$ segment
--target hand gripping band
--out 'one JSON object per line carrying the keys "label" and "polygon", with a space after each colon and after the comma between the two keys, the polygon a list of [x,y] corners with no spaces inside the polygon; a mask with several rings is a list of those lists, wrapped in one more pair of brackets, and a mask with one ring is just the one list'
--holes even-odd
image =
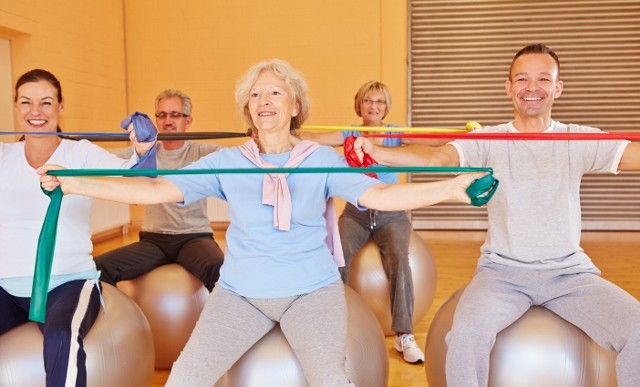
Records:
{"label": "hand gripping band", "polygon": [[495,179],[491,173],[473,181],[466,190],[468,196],[470,197],[472,205],[479,207],[487,204],[497,189],[499,184],[499,180]]}
{"label": "hand gripping band", "polygon": [[[357,155],[354,148],[354,144],[356,137],[352,135],[346,138],[343,145],[344,152],[344,156],[348,164],[352,167],[368,167],[372,165],[378,164],[376,160],[372,156],[367,153],[364,153],[363,159],[361,162]],[[377,173],[366,173],[369,177],[377,178]]]}
{"label": "hand gripping band", "polygon": [[120,125],[122,129],[127,130],[128,126],[133,123],[136,140],[143,143],[150,142],[154,141],[157,136],[157,130],[153,123],[147,115],[143,113],[138,112],[134,112],[121,121]]}

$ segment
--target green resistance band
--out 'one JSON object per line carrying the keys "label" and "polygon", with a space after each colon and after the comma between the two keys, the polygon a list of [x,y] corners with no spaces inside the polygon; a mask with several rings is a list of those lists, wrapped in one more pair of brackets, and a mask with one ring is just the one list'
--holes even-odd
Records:
{"label": "green resistance band", "polygon": [[473,181],[466,190],[467,195],[471,198],[471,204],[478,207],[486,205],[489,201],[497,189],[499,184],[499,180],[495,179],[491,173]]}
{"label": "green resistance band", "polygon": [[49,196],[51,201],[48,207],[38,241],[36,255],[36,259],[29,314],[29,319],[35,321],[45,323],[46,308],[49,285],[57,231],[57,225],[63,193],[60,187],[52,191],[42,191]]}
{"label": "green resistance band", "polygon": [[427,167],[417,166],[395,167],[371,166],[367,167],[323,167],[301,168],[236,168],[214,169],[179,169],[177,170],[155,169],[71,169],[49,170],[48,174],[54,176],[136,176],[163,175],[204,174],[218,174],[267,173],[272,174],[281,173],[285,174],[294,173],[363,173],[406,172],[458,173],[477,172],[486,172],[492,175],[494,169],[481,167]]}
{"label": "green resistance band", "polygon": [[[47,171],[50,176],[146,176],[192,174],[223,174],[256,173],[357,173],[408,172],[457,173],[476,172],[487,172],[487,175],[475,180],[466,190],[473,206],[481,206],[486,204],[494,193],[498,185],[498,180],[493,177],[493,170],[489,168],[463,167],[390,167],[370,166],[365,168],[342,167],[332,168],[250,168],[168,170],[142,169],[128,170],[112,169],[64,169]],[[35,271],[29,315],[29,319],[38,322],[44,322],[46,315],[46,307],[50,277],[55,246],[58,219],[63,193],[59,187],[50,192],[44,191],[50,197],[51,202],[47,210],[37,247]]]}

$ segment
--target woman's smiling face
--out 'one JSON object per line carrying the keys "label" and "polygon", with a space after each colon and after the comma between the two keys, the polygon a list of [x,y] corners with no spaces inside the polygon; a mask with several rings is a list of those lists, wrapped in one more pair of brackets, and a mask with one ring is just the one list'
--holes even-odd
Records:
{"label": "woman's smiling face", "polygon": [[57,130],[60,114],[63,108],[63,103],[57,99],[58,91],[52,84],[47,81],[26,82],[18,88],[15,105],[16,116],[20,127],[25,131],[45,131],[54,132]]}
{"label": "woman's smiling face", "polygon": [[260,133],[283,130],[289,132],[291,123],[291,118],[298,114],[298,109],[296,101],[291,97],[284,80],[277,76],[271,71],[266,70],[261,73],[251,88],[249,97],[248,108],[252,118],[253,123]]}

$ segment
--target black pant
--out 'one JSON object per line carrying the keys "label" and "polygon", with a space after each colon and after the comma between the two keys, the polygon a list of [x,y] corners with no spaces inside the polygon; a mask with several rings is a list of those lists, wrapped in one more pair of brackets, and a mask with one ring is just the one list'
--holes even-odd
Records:
{"label": "black pant", "polygon": [[200,279],[208,290],[212,290],[219,277],[219,271],[222,264],[224,255],[218,244],[213,240],[213,233],[174,234],[166,234],[147,232],[140,232],[140,241],[111,251],[94,258],[98,269],[101,273],[101,280],[114,285],[120,281],[136,278],[160,266],[171,263],[178,263],[195,276]]}

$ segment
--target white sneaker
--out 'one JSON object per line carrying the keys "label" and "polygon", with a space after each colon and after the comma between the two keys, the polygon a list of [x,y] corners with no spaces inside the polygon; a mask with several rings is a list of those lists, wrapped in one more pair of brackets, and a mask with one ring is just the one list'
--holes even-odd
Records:
{"label": "white sneaker", "polygon": [[422,364],[424,361],[424,355],[423,353],[416,343],[414,336],[411,334],[404,334],[400,336],[396,336],[395,344],[394,346],[397,351],[403,354],[403,357],[405,361],[411,364]]}

